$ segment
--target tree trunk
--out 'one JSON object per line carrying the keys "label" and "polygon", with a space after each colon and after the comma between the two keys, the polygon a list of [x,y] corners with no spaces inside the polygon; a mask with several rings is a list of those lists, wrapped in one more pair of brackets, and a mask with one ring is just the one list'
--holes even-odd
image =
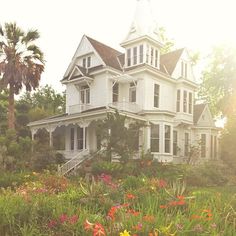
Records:
{"label": "tree trunk", "polygon": [[13,129],[14,131],[15,127],[15,121],[14,100],[14,88],[11,84],[10,86],[9,91],[8,103],[9,101],[8,108],[8,127],[9,129]]}

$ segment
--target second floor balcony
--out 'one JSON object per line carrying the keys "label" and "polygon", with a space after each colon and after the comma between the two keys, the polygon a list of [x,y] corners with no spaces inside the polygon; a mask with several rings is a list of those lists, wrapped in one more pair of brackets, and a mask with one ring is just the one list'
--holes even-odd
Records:
{"label": "second floor balcony", "polygon": [[[108,107],[116,109],[119,111],[124,111],[128,112],[137,113],[141,111],[141,106],[137,105],[139,104],[128,102],[123,101],[121,102],[115,102],[107,104]],[[97,108],[100,106],[94,106],[90,104],[76,104],[68,107],[68,113],[71,114],[78,113],[91,109]]]}

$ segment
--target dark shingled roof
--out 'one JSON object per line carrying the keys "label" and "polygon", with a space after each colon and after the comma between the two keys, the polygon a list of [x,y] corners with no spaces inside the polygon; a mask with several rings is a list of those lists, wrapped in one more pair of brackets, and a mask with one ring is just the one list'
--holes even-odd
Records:
{"label": "dark shingled roof", "polygon": [[91,38],[90,37],[86,36],[89,41],[101,57],[104,62],[106,65],[116,69],[121,70],[122,69],[118,59],[118,55],[119,57],[122,53],[106,45]]}
{"label": "dark shingled roof", "polygon": [[206,104],[196,104],[195,106],[194,104],[193,119],[195,125],[198,121],[206,106]]}
{"label": "dark shingled roof", "polygon": [[169,75],[172,75],[173,72],[179,59],[182,54],[184,50],[184,48],[182,48],[177,50],[161,55],[160,60],[161,67],[167,68],[166,69]]}

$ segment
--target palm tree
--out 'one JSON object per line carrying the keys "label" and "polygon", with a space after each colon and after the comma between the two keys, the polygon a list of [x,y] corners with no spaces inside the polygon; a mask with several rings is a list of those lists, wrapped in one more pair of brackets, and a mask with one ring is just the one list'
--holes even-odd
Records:
{"label": "palm tree", "polygon": [[43,54],[39,48],[39,47],[34,44],[37,39],[39,38],[39,34],[37,30],[30,30],[27,32],[25,32],[16,25],[16,23],[6,23],[4,29],[0,26],[0,88],[7,88],[9,93],[8,100],[8,129],[15,129],[14,99],[14,95],[19,93],[23,86],[25,86],[26,90],[29,91],[38,87],[42,72],[44,71],[44,63]]}

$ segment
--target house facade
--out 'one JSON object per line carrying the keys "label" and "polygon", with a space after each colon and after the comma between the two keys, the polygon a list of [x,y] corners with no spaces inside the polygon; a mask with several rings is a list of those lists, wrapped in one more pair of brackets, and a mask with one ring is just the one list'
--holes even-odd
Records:
{"label": "house facade", "polygon": [[121,44],[123,52],[118,51],[85,35],[82,38],[61,82],[66,86],[66,113],[61,115],[29,123],[33,138],[39,129],[46,129],[49,133],[50,146],[54,146],[54,140],[63,137],[64,141],[63,149],[67,158],[73,158],[97,151],[100,147],[96,130],[96,121],[105,118],[108,112],[118,110],[120,114],[126,116],[128,122],[140,120],[146,124],[139,132],[139,151],[151,151],[154,157],[160,161],[180,163],[190,156],[198,156],[199,160],[218,159],[218,132],[207,104],[195,104],[194,95],[198,88],[195,77],[193,73],[191,60],[188,51],[184,48],[164,54],[161,53],[163,45],[160,38],[157,25],[151,14],[150,2],[146,0],[138,0],[133,22],[126,37]]}

